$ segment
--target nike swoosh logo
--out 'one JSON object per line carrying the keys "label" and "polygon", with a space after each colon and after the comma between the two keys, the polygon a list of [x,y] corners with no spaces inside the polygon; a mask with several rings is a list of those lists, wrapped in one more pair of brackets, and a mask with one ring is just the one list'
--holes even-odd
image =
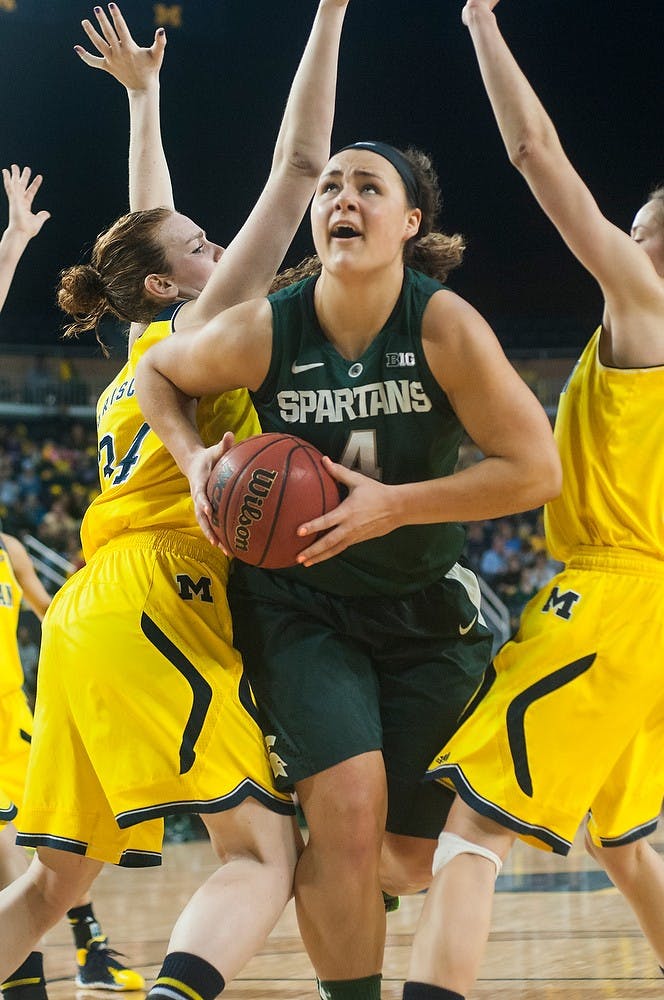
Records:
{"label": "nike swoosh logo", "polygon": [[459,632],[460,636],[465,636],[472,628],[477,620],[477,613],[472,620],[469,625],[465,626],[459,625]]}
{"label": "nike swoosh logo", "polygon": [[301,373],[320,367],[324,366],[324,362],[320,362],[298,365],[295,361],[291,367],[291,371],[293,374],[297,374]]}

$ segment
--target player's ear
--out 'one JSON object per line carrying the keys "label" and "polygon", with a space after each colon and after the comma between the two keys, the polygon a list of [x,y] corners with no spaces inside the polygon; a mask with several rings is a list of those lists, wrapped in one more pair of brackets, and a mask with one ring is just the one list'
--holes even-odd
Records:
{"label": "player's ear", "polygon": [[422,211],[418,208],[410,208],[408,214],[406,222],[405,240],[407,241],[417,235],[421,224],[422,216]]}
{"label": "player's ear", "polygon": [[177,298],[179,289],[177,285],[169,278],[163,275],[153,273],[147,275],[144,280],[144,286],[150,296],[165,303],[169,303],[173,301]]}

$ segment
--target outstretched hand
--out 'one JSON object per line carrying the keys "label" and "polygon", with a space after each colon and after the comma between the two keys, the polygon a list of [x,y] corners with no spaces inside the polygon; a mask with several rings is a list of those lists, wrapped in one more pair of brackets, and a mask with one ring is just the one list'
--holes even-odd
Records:
{"label": "outstretched hand", "polygon": [[41,174],[36,174],[31,182],[31,168],[26,166],[22,168],[13,163],[10,169],[2,168],[4,186],[9,205],[9,219],[7,229],[13,232],[22,234],[29,240],[39,233],[45,221],[50,218],[50,212],[43,210],[36,213],[32,213],[32,202],[42,183],[43,178]]}
{"label": "outstretched hand", "polygon": [[187,471],[196,518],[206,538],[213,546],[221,548],[227,556],[229,554],[223,547],[214,531],[212,524],[213,511],[207,492],[207,486],[210,475],[214,467],[219,460],[234,444],[234,435],[230,432],[226,432],[219,443],[211,447],[199,450],[192,459]]}
{"label": "outstretched hand", "polygon": [[81,22],[86,35],[99,54],[95,56],[79,45],[74,46],[75,51],[84,63],[93,68],[105,71],[117,79],[129,91],[147,89],[152,82],[158,79],[163,59],[166,42],[166,35],[163,28],[158,28],[155,34],[153,44],[149,47],[140,47],[134,40],[129,30],[119,7],[114,3],[108,3],[111,20],[102,8],[98,8],[95,12],[99,27],[98,31],[87,18]]}
{"label": "outstretched hand", "polygon": [[394,505],[391,501],[393,488],[345,467],[325,457],[323,463],[332,476],[347,489],[348,495],[336,508],[322,516],[301,525],[298,529],[299,536],[314,535],[320,532],[326,533],[299,554],[298,562],[308,567],[336,555],[351,545],[375,537],[381,537],[402,524],[396,517]]}
{"label": "outstretched hand", "polygon": [[467,0],[462,11],[462,21],[468,27],[470,15],[473,10],[478,10],[485,9],[492,11],[500,0]]}

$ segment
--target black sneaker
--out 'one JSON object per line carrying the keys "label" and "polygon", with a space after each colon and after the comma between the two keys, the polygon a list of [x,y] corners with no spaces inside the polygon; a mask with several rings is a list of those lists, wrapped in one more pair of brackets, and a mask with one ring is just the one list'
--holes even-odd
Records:
{"label": "black sneaker", "polygon": [[114,957],[119,954],[108,947],[108,938],[104,935],[90,939],[86,948],[77,949],[77,961],[78,969],[76,980],[78,986],[90,989],[104,989],[118,991],[136,991],[145,989],[145,981],[141,974],[125,966]]}

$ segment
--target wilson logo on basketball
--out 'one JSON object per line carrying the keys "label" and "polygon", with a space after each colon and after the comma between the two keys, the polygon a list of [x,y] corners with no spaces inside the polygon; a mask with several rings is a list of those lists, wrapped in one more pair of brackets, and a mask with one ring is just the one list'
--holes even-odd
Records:
{"label": "wilson logo on basketball", "polygon": [[259,468],[254,471],[248,484],[247,492],[244,496],[234,530],[235,549],[241,552],[248,552],[251,540],[251,527],[254,522],[260,521],[262,514],[262,508],[270,493],[277,478],[277,471]]}

